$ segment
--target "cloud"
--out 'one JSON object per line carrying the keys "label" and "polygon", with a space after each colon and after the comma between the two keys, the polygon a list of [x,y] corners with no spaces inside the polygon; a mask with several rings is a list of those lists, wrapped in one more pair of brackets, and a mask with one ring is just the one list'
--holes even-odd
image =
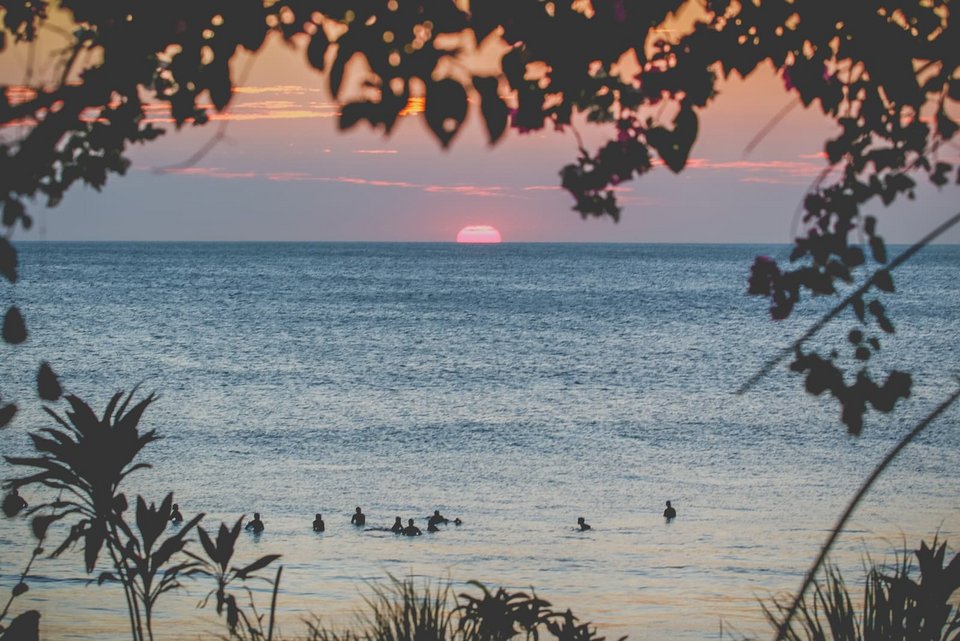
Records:
{"label": "cloud", "polygon": [[301,172],[268,172],[265,176],[267,180],[281,182],[308,181],[314,179],[306,173]]}
{"label": "cloud", "polygon": [[699,170],[738,171],[752,173],[766,173],[796,177],[814,177],[820,175],[826,166],[822,163],[799,161],[771,160],[747,160],[725,161],[714,161],[702,158],[691,158],[686,165],[688,169]]}
{"label": "cloud", "polygon": [[399,153],[399,151],[395,149],[356,149],[351,153],[357,154],[380,155],[394,155]]}
{"label": "cloud", "polygon": [[[322,176],[293,171],[265,172],[230,170],[219,167],[182,167],[162,170],[162,173],[186,176],[214,178],[219,179],[263,179],[274,182],[310,182],[335,183],[368,187],[411,190],[437,194],[454,194],[468,197],[489,198],[517,198],[511,192],[511,188],[496,185],[446,184],[419,183],[399,180],[372,179],[352,176]],[[157,171],[148,167],[136,167],[148,171]]]}
{"label": "cloud", "polygon": [[455,185],[454,186],[434,185],[428,185],[423,190],[429,193],[453,193],[478,197],[493,197],[504,196],[505,188],[498,186]]}
{"label": "cloud", "polygon": [[403,181],[372,180],[368,179],[341,176],[334,178],[317,178],[317,180],[328,182],[337,182],[350,184],[365,185],[380,187],[409,188],[417,188],[423,186],[416,184]]}
{"label": "cloud", "polygon": [[273,85],[269,86],[237,86],[232,89],[235,94],[251,94],[255,95],[260,94],[301,95],[311,93],[320,93],[320,88],[305,87],[300,85]]}
{"label": "cloud", "polygon": [[809,181],[800,179],[789,179],[773,177],[751,176],[738,178],[738,182],[747,183],[773,184],[780,185],[789,185],[808,184]]}
{"label": "cloud", "polygon": [[193,176],[200,176],[221,179],[247,179],[259,177],[256,171],[232,171],[217,167],[180,167],[159,170],[160,173]]}

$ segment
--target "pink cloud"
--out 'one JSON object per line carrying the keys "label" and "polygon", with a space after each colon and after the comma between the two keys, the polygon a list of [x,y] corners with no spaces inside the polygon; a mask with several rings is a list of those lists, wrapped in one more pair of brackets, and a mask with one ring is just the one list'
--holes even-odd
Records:
{"label": "pink cloud", "polygon": [[420,185],[403,181],[369,180],[369,179],[346,177],[337,177],[335,178],[319,178],[318,180],[351,184],[368,185],[380,187],[411,188],[416,188]]}
{"label": "pink cloud", "polygon": [[313,178],[302,172],[271,172],[266,175],[268,180],[281,182],[300,181],[312,180]]}
{"label": "pink cloud", "polygon": [[394,155],[399,153],[399,151],[395,149],[359,149],[351,152],[357,154],[380,155]]}
{"label": "pink cloud", "polygon": [[782,178],[754,176],[747,176],[738,179],[738,182],[747,183],[772,184],[780,185],[799,184],[808,184],[809,181],[800,179],[791,180]]}
{"label": "pink cloud", "polygon": [[216,167],[181,167],[177,168],[161,169],[159,173],[193,176],[200,176],[221,179],[246,179],[259,177],[257,173],[252,171],[230,171]]}
{"label": "pink cloud", "polygon": [[505,195],[503,187],[495,186],[485,186],[463,185],[448,186],[438,185],[428,185],[423,190],[429,193],[454,193],[471,196],[482,197],[496,197]]}
{"label": "pink cloud", "polygon": [[717,161],[701,158],[691,158],[687,164],[688,169],[703,170],[720,170],[754,172],[760,173],[767,172],[781,175],[811,177],[819,175],[824,169],[824,163],[777,160],[751,160]]}

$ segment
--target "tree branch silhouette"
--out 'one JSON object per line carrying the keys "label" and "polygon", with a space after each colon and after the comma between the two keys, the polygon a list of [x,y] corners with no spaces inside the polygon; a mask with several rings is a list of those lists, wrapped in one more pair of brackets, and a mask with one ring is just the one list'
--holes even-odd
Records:
{"label": "tree branch silhouette", "polygon": [[875,284],[879,274],[892,271],[908,260],[927,245],[959,222],[960,222],[960,213],[959,212],[940,225],[898,256],[886,266],[875,271],[867,281],[830,310],[808,329],[802,336],[769,360],[747,381],[736,391],[737,395],[742,395],[751,389],[785,359],[796,351],[845,309],[855,300],[859,298]]}

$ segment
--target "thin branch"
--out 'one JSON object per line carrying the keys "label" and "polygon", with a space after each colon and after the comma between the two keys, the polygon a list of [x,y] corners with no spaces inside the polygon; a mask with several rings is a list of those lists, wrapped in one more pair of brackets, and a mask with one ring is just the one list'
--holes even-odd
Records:
{"label": "thin branch", "polygon": [[[230,120],[221,120],[214,135],[192,155],[182,162],[157,168],[152,171],[158,174],[165,174],[192,167],[202,160],[227,137],[226,135]],[[239,82],[233,86],[243,85],[252,69],[256,57],[251,56],[247,61],[240,75]],[[226,107],[221,113],[227,113],[230,107]]]}
{"label": "thin branch", "polygon": [[906,446],[960,397],[960,387],[953,394],[944,401],[905,436],[901,440],[876,467],[850,502],[842,515],[833,528],[829,537],[822,547],[816,560],[807,573],[802,584],[785,616],[784,620],[779,624],[775,641],[783,641],[786,637],[790,624],[798,609],[805,593],[814,580],[815,576],[823,564],[830,550],[856,508],[877,479]]}
{"label": "thin branch", "polygon": [[802,103],[797,99],[793,99],[777,112],[768,122],[750,141],[743,150],[743,157],[748,156],[777,125],[794,109]]}
{"label": "thin branch", "polygon": [[878,274],[885,271],[890,272],[908,260],[920,250],[960,221],[960,213],[958,213],[932,231],[897,257],[887,265],[875,271],[867,281],[828,312],[790,346],[783,349],[777,355],[770,359],[746,382],[736,391],[740,396],[752,388],[786,358],[793,353],[855,300],[862,296],[872,286]]}
{"label": "thin branch", "polygon": [[225,139],[229,122],[228,120],[222,120],[218,126],[217,130],[213,136],[192,155],[182,162],[157,168],[152,171],[158,174],[165,174],[192,167],[198,163],[212,151],[219,143]]}

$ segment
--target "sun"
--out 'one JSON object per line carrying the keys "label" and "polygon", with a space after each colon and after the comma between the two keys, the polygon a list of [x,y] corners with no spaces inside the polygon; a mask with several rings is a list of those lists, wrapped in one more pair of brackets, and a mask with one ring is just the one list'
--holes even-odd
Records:
{"label": "sun", "polygon": [[463,228],[458,232],[456,240],[458,243],[481,244],[495,244],[501,242],[501,234],[497,229],[489,225],[471,225]]}

